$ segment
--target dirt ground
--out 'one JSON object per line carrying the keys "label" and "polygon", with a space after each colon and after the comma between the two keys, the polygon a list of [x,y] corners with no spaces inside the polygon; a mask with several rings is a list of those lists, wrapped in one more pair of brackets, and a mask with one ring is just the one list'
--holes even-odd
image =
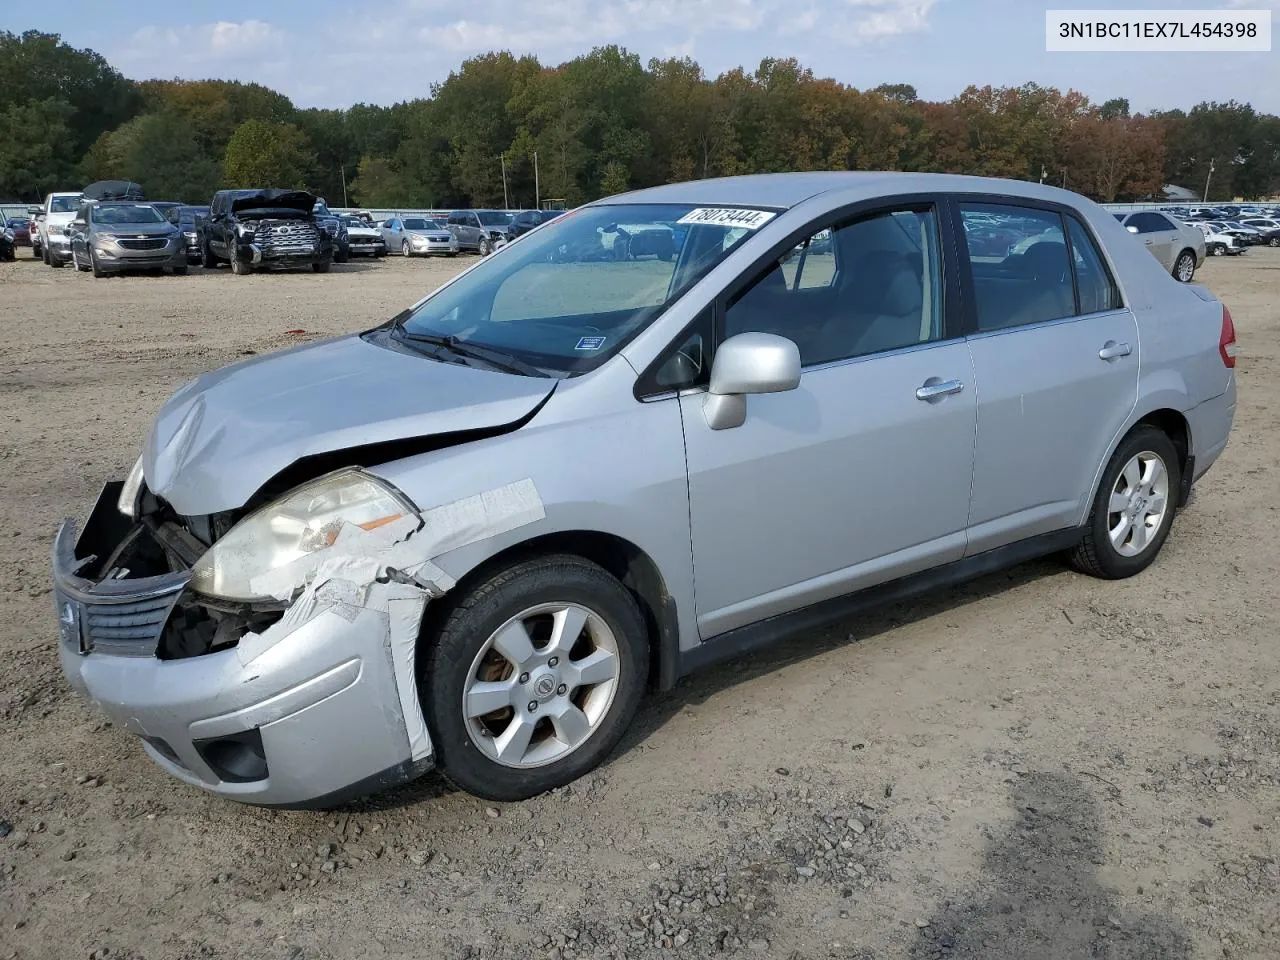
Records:
{"label": "dirt ground", "polygon": [[395,313],[467,261],[383,261],[335,267],[332,273],[234,277],[226,271],[102,280],[25,261],[0,266],[0,960],[36,958],[570,958],[740,955],[787,958],[1160,958],[1280,956],[1280,614],[1277,596],[1280,430],[1280,250],[1256,249],[1238,260],[1210,260],[1200,278],[1230,305],[1241,340],[1240,401],[1232,442],[1179,519],[1157,564],[1138,578],[1112,584],[1085,578],[1045,560],[919,602],[855,620],[683,683],[672,694],[651,698],[613,761],[573,787],[521,804],[491,806],[428,779],[334,813],[275,812],[235,805],[178,784],[149,763],[133,738],[107,725],[71,693],[58,670],[46,564],[57,521],[86,511],[105,478],[124,476],[155,411],[169,393],[197,372],[310,337],[365,328]]}

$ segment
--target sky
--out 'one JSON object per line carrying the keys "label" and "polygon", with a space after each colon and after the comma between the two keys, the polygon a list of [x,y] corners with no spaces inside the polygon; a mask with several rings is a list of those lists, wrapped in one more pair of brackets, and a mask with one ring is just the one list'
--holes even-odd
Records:
{"label": "sky", "polygon": [[131,78],[218,78],[260,82],[288,95],[299,106],[345,107],[357,102],[384,104],[425,96],[468,56],[498,49],[534,54],[545,64],[557,64],[605,43],[621,44],[642,58],[690,55],[712,76],[739,65],[753,71],[763,57],[795,57],[818,74],[864,89],[883,83],[910,83],[927,99],[949,99],[969,84],[1016,85],[1026,82],[1079,90],[1097,101],[1126,96],[1135,110],[1191,106],[1204,100],[1243,100],[1266,112],[1280,113],[1280,53],[1046,53],[1045,9],[1204,9],[1247,6],[1280,10],[1280,0],[1126,0],[1122,3],[1020,0],[464,0],[221,0],[216,4],[147,0],[103,4],[77,0],[37,5],[6,0],[0,13],[0,28],[18,33],[31,28],[60,34],[70,45],[95,49]]}

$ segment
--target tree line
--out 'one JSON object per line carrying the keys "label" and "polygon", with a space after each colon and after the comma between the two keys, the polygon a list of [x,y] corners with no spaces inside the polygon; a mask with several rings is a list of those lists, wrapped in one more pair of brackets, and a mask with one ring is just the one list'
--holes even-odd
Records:
{"label": "tree line", "polygon": [[483,207],[504,205],[515,206],[532,206],[536,193],[573,205],[623,190],[684,179],[787,170],[914,170],[1045,180],[1106,202],[1153,198],[1167,182],[1200,192],[1212,169],[1211,197],[1259,198],[1280,193],[1280,118],[1234,101],[1141,114],[1122,97],[1095,104],[1082,94],[1029,83],[1018,87],[969,87],[949,101],[926,101],[909,84],[886,84],[864,91],[815,74],[793,59],[765,59],[752,73],[740,67],[711,78],[690,58],[642,60],[619,46],[604,46],[555,67],[500,51],[469,59],[423,97],[387,106],[358,104],[347,109],[297,108],[287,97],[262,85],[220,80],[128,80],[92,49],[76,50],[52,34],[30,31],[20,35],[0,31],[0,200],[36,201],[52,189],[76,189],[99,178],[137,180],[151,198],[205,202],[218,187],[257,185],[307,187],[332,202],[375,207]]}

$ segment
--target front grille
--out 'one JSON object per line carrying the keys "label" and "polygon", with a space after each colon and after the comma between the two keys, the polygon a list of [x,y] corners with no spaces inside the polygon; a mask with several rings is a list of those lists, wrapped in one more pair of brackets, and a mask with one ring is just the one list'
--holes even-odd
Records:
{"label": "front grille", "polygon": [[265,253],[273,255],[308,254],[313,252],[319,240],[320,232],[315,224],[303,221],[277,223],[260,229],[255,240]]}
{"label": "front grille", "polygon": [[167,241],[163,238],[149,238],[145,239],[120,239],[116,242],[123,248],[131,250],[152,250],[161,249],[165,246]]}
{"label": "front grille", "polygon": [[428,239],[430,242],[447,243],[452,240],[452,236],[447,234],[442,235],[429,235]]}
{"label": "front grille", "polygon": [[175,593],[125,603],[84,605],[82,622],[83,644],[86,650],[126,656],[151,656],[155,654],[161,633],[179,594]]}

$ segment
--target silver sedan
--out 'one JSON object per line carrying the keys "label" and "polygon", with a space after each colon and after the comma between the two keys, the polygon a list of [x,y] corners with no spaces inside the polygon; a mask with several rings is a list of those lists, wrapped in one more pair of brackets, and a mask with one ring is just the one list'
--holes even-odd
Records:
{"label": "silver sedan", "polygon": [[[1032,183],[939,175],[815,172],[669,184],[586,205],[530,233],[371,330],[243,361],[187,383],[160,410],[133,471],[107,485],[80,534],[69,520],[55,537],[52,574],[61,666],[69,681],[172,776],[222,797],[266,805],[328,805],[410,779],[431,767],[476,796],[511,801],[562,786],[598,766],[619,745],[649,686],[669,691],[681,676],[885,600],[898,600],[1040,556],[1065,555],[1076,570],[1105,580],[1139,575],[1156,561],[1181,509],[1228,442],[1236,403],[1236,338],[1229,310],[1201,286],[1179,284],[1103,208],[1076,194]],[[619,229],[669,238],[616,257]],[[1193,552],[1202,522],[1182,532]]]}
{"label": "silver sedan", "polygon": [[433,219],[417,217],[394,217],[383,222],[380,228],[388,252],[397,252],[406,257],[433,255],[457,256],[459,250],[458,241],[445,224]]}
{"label": "silver sedan", "polygon": [[1203,233],[1198,229],[1162,212],[1144,211],[1126,215],[1118,213],[1113,216],[1125,226],[1127,231],[1136,236],[1159,262],[1180,282],[1191,282],[1197,269],[1203,264],[1206,253],[1206,247]]}

